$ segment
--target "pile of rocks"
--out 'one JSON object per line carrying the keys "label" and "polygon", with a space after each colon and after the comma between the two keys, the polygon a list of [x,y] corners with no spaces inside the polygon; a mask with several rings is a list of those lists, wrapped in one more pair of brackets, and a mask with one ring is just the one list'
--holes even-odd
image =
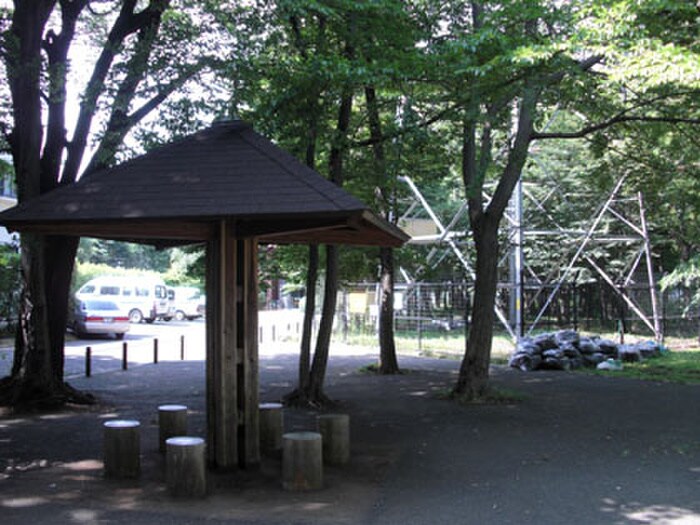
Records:
{"label": "pile of rocks", "polygon": [[542,369],[559,370],[569,370],[584,367],[595,367],[609,359],[631,362],[659,355],[661,351],[661,346],[653,341],[649,341],[633,344],[618,344],[613,341],[595,336],[580,336],[578,332],[571,330],[563,330],[552,333],[545,333],[532,337],[523,338],[518,344],[509,361],[510,366],[526,371]]}

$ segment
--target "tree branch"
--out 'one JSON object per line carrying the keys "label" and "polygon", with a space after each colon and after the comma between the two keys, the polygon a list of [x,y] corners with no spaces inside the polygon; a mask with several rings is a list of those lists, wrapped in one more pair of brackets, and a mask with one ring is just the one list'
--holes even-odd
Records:
{"label": "tree branch", "polygon": [[532,140],[558,139],[571,139],[582,138],[586,136],[618,124],[630,122],[662,122],[674,124],[685,123],[687,124],[700,125],[700,119],[695,119],[675,117],[656,117],[632,116],[620,114],[607,120],[583,128],[573,132],[559,132],[541,133],[533,132],[532,136]]}
{"label": "tree branch", "polygon": [[150,113],[154,110],[173,93],[199,72],[206,67],[206,63],[199,63],[184,74],[171,82],[129,115],[113,115],[109,122],[104,136],[84,173],[89,173],[108,166],[114,158],[118,146],[129,132]]}
{"label": "tree branch", "polygon": [[124,40],[130,35],[149,25],[153,17],[159,17],[169,4],[169,0],[151,0],[148,7],[139,13],[134,12],[137,5],[137,0],[125,0],[99,57],[87,86],[72,140],[68,145],[68,156],[63,171],[61,183],[68,183],[74,182],[81,164],[85,150],[90,129],[99,97],[103,93],[105,80],[115,57]]}
{"label": "tree branch", "polygon": [[46,101],[48,109],[46,139],[41,160],[41,180],[42,192],[50,190],[58,184],[63,151],[66,144],[65,116],[67,75],[69,70],[68,55],[71,43],[75,36],[75,30],[78,17],[87,4],[87,0],[74,1],[60,0],[62,24],[59,35],[50,30],[42,43],[48,57],[49,91]]}

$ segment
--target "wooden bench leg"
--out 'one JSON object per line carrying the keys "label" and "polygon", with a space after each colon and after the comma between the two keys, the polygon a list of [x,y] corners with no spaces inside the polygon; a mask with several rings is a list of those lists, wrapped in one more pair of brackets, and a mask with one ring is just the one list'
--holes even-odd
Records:
{"label": "wooden bench leg", "polygon": [[140,474],[140,422],[133,420],[113,420],[103,423],[104,435],[104,472],[106,477],[119,479],[138,478]]}
{"label": "wooden bench leg", "polygon": [[317,420],[320,433],[323,439],[323,454],[324,462],[330,465],[340,465],[348,463],[350,456],[349,415],[345,414],[326,414],[318,416]]}
{"label": "wooden bench leg", "polygon": [[282,482],[284,490],[293,491],[319,490],[323,485],[323,463],[322,438],[320,434],[315,432],[294,432],[283,435]]}
{"label": "wooden bench leg", "polygon": [[166,451],[166,440],[172,437],[187,435],[187,407],[183,405],[176,405],[170,404],[168,405],[162,405],[158,407],[159,433],[159,451],[164,454]]}
{"label": "wooden bench leg", "polygon": [[283,420],[283,405],[279,403],[260,403],[259,408],[260,448],[262,453],[274,453],[282,450]]}
{"label": "wooden bench leg", "polygon": [[178,436],[166,439],[166,482],[169,493],[175,497],[201,498],[206,495],[207,488],[205,458],[206,454],[206,447],[204,439],[198,437],[184,436]]}

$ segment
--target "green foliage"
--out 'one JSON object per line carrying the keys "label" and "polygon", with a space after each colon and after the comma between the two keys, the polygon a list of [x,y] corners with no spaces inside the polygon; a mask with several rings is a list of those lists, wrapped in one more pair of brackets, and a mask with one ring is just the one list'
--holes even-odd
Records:
{"label": "green foliage", "polygon": [[192,247],[174,248],[169,250],[170,256],[170,265],[163,277],[168,284],[181,286],[194,285],[201,285],[205,280],[205,251],[203,247],[198,246]]}
{"label": "green foliage", "polygon": [[139,244],[88,238],[82,238],[76,258],[79,263],[85,263],[100,264],[129,269],[149,270],[159,272],[165,272],[170,266],[171,253],[167,250],[158,250],[152,246]]}
{"label": "green foliage", "polygon": [[682,286],[692,290],[692,297],[690,302],[686,308],[685,314],[689,313],[691,309],[700,305],[700,255],[696,255],[687,261],[682,262],[669,274],[663,277],[660,283],[663,290],[670,289],[677,286]]}
{"label": "green foliage", "polygon": [[19,297],[21,291],[20,256],[16,247],[5,244],[0,244],[0,320],[5,321],[12,321],[16,320]]}
{"label": "green foliage", "polygon": [[71,295],[77,291],[82,286],[91,279],[102,276],[118,276],[131,277],[154,276],[163,278],[162,274],[158,272],[131,268],[127,268],[113,267],[106,264],[84,263],[78,262],[75,267],[71,285]]}

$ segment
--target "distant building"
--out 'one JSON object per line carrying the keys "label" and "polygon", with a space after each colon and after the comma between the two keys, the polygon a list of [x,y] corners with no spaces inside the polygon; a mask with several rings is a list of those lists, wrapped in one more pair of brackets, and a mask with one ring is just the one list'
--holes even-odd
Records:
{"label": "distant building", "polygon": [[[0,166],[0,212],[17,204],[16,189],[11,172],[11,170],[1,169],[6,166]],[[17,234],[10,234],[4,227],[0,227],[0,243],[5,244],[15,242],[18,238]],[[9,159],[3,156],[0,159],[0,164],[11,166]]]}

